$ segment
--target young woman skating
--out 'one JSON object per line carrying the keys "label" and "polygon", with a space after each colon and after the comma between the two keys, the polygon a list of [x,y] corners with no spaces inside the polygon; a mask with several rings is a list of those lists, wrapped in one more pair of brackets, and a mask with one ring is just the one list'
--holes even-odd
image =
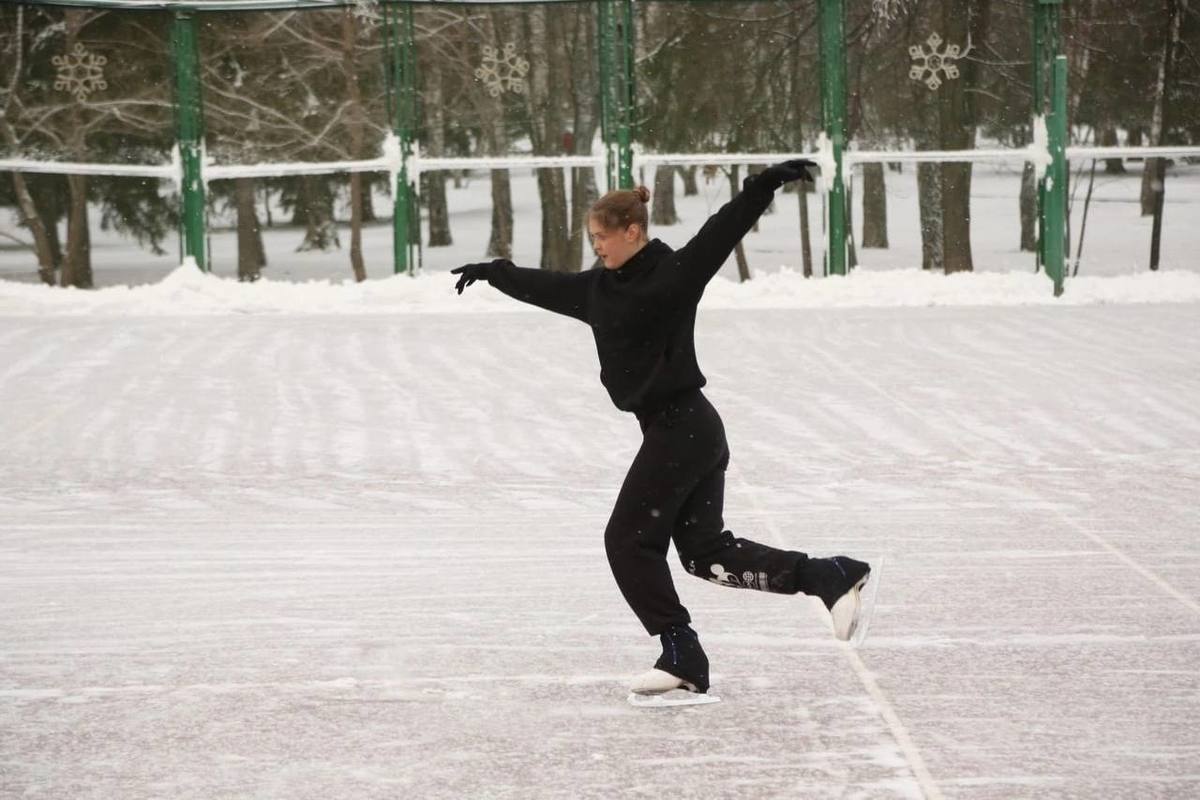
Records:
{"label": "young woman skating", "polygon": [[662,654],[652,669],[634,679],[631,689],[648,696],[678,689],[703,694],[709,690],[709,665],[689,615],[677,596],[666,558],[671,540],[688,573],[722,585],[776,593],[817,595],[831,613],[835,636],[847,641],[858,623],[861,590],[870,576],[869,564],[846,557],[811,558],[803,552],[782,550],[737,537],[725,529],[722,515],[725,472],[730,455],[721,418],[700,389],[707,383],[697,364],[693,336],[697,306],[706,286],[737,244],[771,203],[776,189],[791,180],[810,180],[811,161],[791,159],[745,179],[741,192],[718,210],[683,248],[676,250],[656,238],[647,241],[647,188],[609,192],[591,207],[587,221],[593,249],[604,265],[574,274],[518,267],[503,259],[457,267],[457,292],[481,279],[515,299],[581,320],[591,326],[601,366],[600,379],[618,409],[635,414],[644,438],[623,483],[605,531],[605,550],[618,587],[648,633],[661,638]]}

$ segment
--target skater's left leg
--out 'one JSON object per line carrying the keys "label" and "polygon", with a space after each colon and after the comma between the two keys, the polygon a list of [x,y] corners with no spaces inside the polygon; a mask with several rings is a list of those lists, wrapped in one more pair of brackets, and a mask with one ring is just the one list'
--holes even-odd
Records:
{"label": "skater's left leg", "polygon": [[794,594],[803,590],[800,578],[809,556],[802,552],[778,549],[747,539],[737,537],[729,530],[724,529],[723,504],[725,476],[729,455],[727,447],[724,456],[718,465],[701,480],[688,498],[675,521],[673,538],[678,555],[685,568],[690,574],[722,585],[785,594]]}
{"label": "skater's left leg", "polygon": [[675,522],[673,538],[681,561],[689,573],[720,585],[786,594],[802,593],[819,597],[832,615],[835,635],[841,639],[849,639],[858,623],[859,593],[871,570],[867,563],[843,556],[828,558],[811,558],[803,552],[778,549],[736,536],[724,528],[723,513],[724,476],[728,463],[728,449],[716,468],[702,478],[684,504]]}

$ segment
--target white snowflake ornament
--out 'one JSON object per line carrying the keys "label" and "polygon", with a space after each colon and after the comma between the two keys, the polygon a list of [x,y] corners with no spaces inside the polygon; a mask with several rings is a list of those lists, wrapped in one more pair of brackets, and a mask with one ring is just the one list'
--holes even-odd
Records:
{"label": "white snowflake ornament", "polygon": [[530,66],[529,61],[517,55],[515,43],[506,43],[503,47],[503,56],[496,48],[487,45],[483,46],[483,64],[474,71],[476,78],[483,82],[492,97],[497,97],[506,90],[520,95],[526,90],[524,76],[528,73]]}
{"label": "white snowflake ornament", "polygon": [[58,69],[54,89],[72,94],[81,102],[85,101],[90,93],[106,89],[107,84],[103,76],[103,68],[107,60],[105,56],[91,53],[81,44],[76,43],[72,51],[65,55],[51,57],[52,64]]}
{"label": "white snowflake ornament", "polygon": [[965,56],[958,45],[947,45],[943,51],[939,49],[943,41],[937,33],[932,33],[926,41],[930,49],[927,53],[923,44],[909,47],[910,56],[919,62],[910,68],[910,79],[921,81],[932,91],[936,91],[943,83],[941,75],[947,80],[957,79],[960,75],[960,71],[954,62]]}

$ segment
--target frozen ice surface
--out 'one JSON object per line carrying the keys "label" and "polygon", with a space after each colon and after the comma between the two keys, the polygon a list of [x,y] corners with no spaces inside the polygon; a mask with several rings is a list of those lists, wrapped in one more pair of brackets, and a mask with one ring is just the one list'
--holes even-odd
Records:
{"label": "frozen ice surface", "polygon": [[697,349],[732,445],[725,520],[737,534],[821,554],[887,555],[887,575],[867,644],[855,651],[834,642],[813,601],[716,587],[673,570],[711,658],[717,705],[648,712],[626,704],[626,681],[659,655],[617,593],[602,550],[603,525],[640,437],[635,420],[614,410],[600,386],[588,328],[544,313],[0,317],[0,798],[474,798],[478,797],[1131,798],[1200,796],[1200,312],[1196,303],[1072,307],[707,310],[700,315]]}

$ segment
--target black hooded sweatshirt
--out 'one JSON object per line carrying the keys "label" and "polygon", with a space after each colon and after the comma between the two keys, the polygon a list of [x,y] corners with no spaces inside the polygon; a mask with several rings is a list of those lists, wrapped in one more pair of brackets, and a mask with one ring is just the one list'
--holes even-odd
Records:
{"label": "black hooded sweatshirt", "polygon": [[742,192],[722,206],[684,247],[676,251],[655,237],[617,270],[599,266],[575,274],[495,264],[485,275],[490,284],[511,297],[588,323],[592,327],[601,369],[600,378],[617,409],[641,415],[652,414],[665,407],[674,396],[707,384],[696,360],[693,336],[697,305],[709,280],[716,274],[739,241],[771,203],[778,185],[760,174],[745,179]]}

